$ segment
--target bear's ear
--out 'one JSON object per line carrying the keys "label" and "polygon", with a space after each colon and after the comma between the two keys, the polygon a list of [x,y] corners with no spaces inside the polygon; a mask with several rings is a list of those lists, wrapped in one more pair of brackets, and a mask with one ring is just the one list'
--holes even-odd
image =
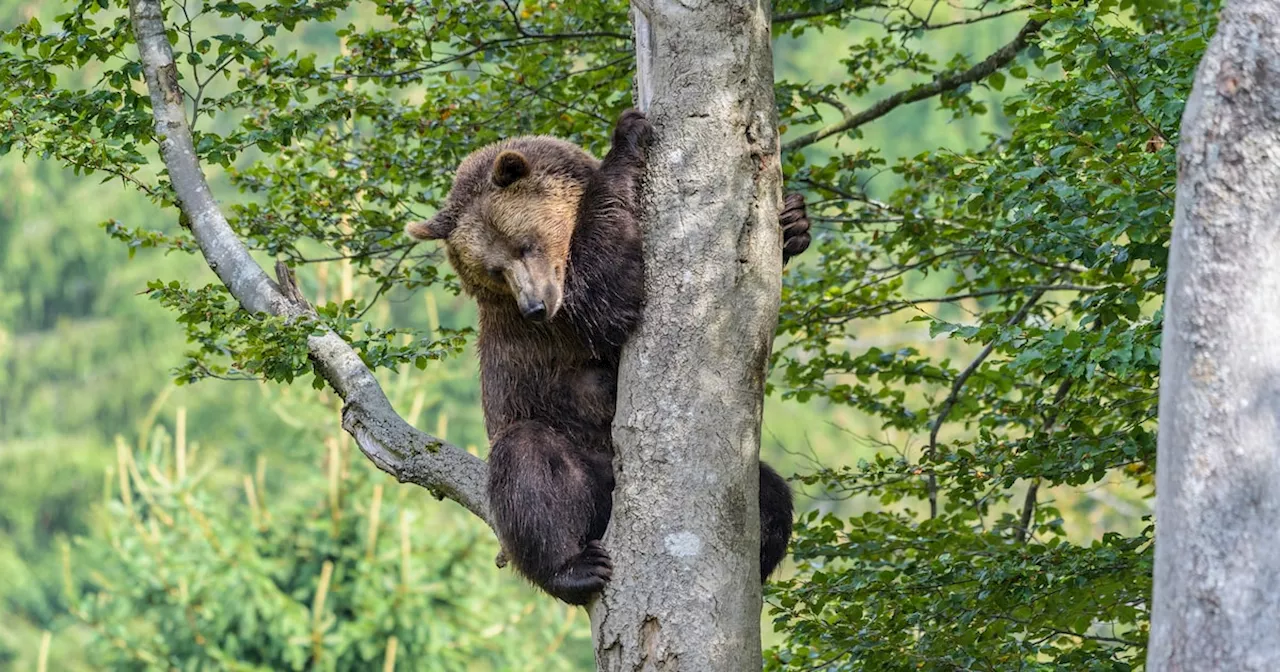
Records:
{"label": "bear's ear", "polygon": [[405,226],[405,233],[411,237],[420,240],[439,240],[447,238],[455,227],[455,222],[452,217],[442,216],[446,213],[441,212],[428,220],[412,222]]}
{"label": "bear's ear", "polygon": [[528,175],[531,171],[528,161],[522,154],[516,151],[507,150],[500,153],[493,164],[492,181],[497,187],[502,188],[509,186],[518,180]]}

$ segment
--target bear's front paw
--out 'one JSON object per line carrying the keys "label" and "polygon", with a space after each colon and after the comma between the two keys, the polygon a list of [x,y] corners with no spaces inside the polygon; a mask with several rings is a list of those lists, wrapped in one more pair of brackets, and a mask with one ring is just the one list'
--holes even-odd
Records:
{"label": "bear's front paw", "polygon": [[567,563],[564,569],[555,576],[547,587],[548,592],[569,604],[586,605],[594,595],[600,592],[611,579],[613,566],[610,558],[599,539],[587,542],[585,549]]}
{"label": "bear's front paw", "polygon": [[638,110],[629,109],[621,115],[616,125],[613,140],[614,146],[624,146],[641,152],[651,145],[653,138],[653,126],[644,114]]}
{"label": "bear's front paw", "polygon": [[806,206],[804,196],[799,193],[790,193],[785,196],[782,210],[779,216],[779,222],[783,235],[783,258],[785,263],[791,258],[804,252],[808,247],[811,241],[810,234],[810,223],[807,217]]}

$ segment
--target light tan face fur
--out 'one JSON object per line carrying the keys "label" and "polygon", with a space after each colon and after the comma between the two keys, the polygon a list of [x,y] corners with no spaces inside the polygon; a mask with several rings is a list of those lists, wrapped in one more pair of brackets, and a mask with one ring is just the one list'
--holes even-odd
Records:
{"label": "light tan face fur", "polygon": [[444,239],[450,260],[468,292],[478,297],[509,297],[524,316],[536,320],[551,320],[562,306],[564,281],[570,246],[582,186],[574,181],[530,172],[527,162],[511,167],[513,152],[504,152],[495,160],[492,178],[474,186],[469,194],[452,194],[444,209],[429,221],[410,224],[405,231],[418,239]]}

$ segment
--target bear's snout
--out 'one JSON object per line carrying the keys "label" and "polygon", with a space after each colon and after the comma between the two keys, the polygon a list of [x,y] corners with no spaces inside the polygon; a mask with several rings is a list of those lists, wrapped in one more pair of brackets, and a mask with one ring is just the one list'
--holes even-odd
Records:
{"label": "bear's snout", "polygon": [[519,304],[520,310],[524,318],[537,322],[544,321],[547,317],[547,313],[545,303],[539,299],[521,297]]}
{"label": "bear's snout", "polygon": [[552,319],[559,310],[562,298],[562,289],[556,278],[551,264],[544,259],[536,257],[527,257],[510,266],[508,278],[519,310],[523,317],[531,321],[540,322]]}

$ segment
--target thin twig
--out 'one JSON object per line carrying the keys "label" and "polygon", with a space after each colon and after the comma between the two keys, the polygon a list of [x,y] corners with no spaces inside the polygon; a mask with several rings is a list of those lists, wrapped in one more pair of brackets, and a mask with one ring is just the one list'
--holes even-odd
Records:
{"label": "thin twig", "polygon": [[[379,287],[374,295],[369,301],[365,308],[356,315],[355,319],[362,319],[373,307],[391,285],[390,280],[385,280],[379,283]],[[396,273],[407,257],[412,250],[411,246],[403,252],[386,274],[388,278]]]}
{"label": "thin twig", "polygon": [[[1032,481],[1024,498],[1019,526],[1015,533],[1015,539],[1020,544],[1025,542],[1028,537],[1032,517],[1036,506],[1040,479],[1036,478]],[[1051,406],[1045,417],[1041,430],[1046,433],[1051,432],[1061,411],[1061,406],[1074,382],[1074,378],[1067,378],[1062,381],[1056,392]]]}
{"label": "thin twig", "polygon": [[1069,291],[1086,293],[1101,291],[1103,287],[1065,283],[1053,285],[1032,285],[975,291],[961,294],[913,299],[900,299],[878,303],[851,312],[828,316],[822,318],[825,323],[835,325],[842,324],[858,319],[868,319],[891,314],[900,310],[927,304],[953,303],[967,299],[985,298],[995,296],[1003,296],[1031,291],[1042,293],[1046,292]]}
{"label": "thin twig", "polygon": [[[982,363],[993,351],[998,340],[998,336],[987,344],[974,360],[957,376],[953,383],[949,394],[931,428],[928,446],[925,453],[926,459],[931,461],[936,454],[937,437],[942,425],[958,401],[962,389],[967,381]],[[1040,289],[1030,297],[1017,312],[1003,324],[1006,329],[1022,322],[1047,290]],[[927,473],[928,492],[931,518],[937,518],[937,485],[935,473],[931,465]]]}

